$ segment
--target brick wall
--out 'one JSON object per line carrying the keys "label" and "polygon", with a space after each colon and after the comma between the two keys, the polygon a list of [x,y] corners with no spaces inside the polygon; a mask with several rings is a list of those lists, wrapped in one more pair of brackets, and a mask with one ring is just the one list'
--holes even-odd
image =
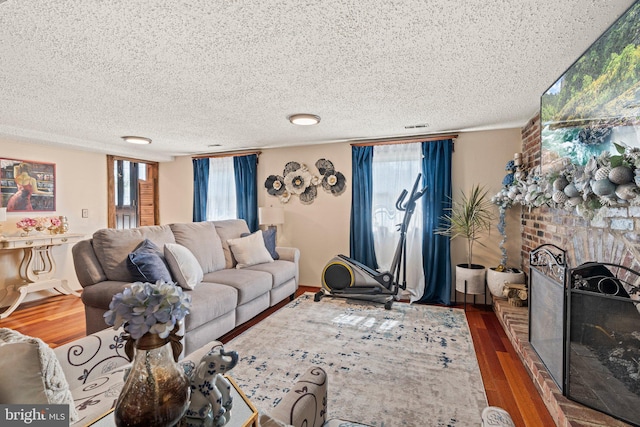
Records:
{"label": "brick wall", "polygon": [[[521,219],[523,269],[529,273],[529,252],[542,244],[551,243],[567,251],[567,260],[569,269],[588,261],[607,262],[628,266],[640,272],[640,207],[622,207],[601,209],[594,219],[587,220],[573,212],[545,207],[532,209],[522,208]],[[540,119],[538,114],[522,128],[522,145],[523,161],[528,170],[540,165]]]}
{"label": "brick wall", "polygon": [[[640,207],[630,207],[602,208],[593,220],[587,220],[573,212],[547,207],[531,209],[521,208],[522,257],[524,270],[529,274],[529,252],[543,244],[553,244],[567,251],[567,264],[570,269],[588,261],[608,262],[627,266],[640,272]],[[563,396],[528,340],[528,310],[522,310],[514,317],[515,309],[498,301],[496,311],[512,342],[522,359],[557,425],[563,427],[588,426],[619,426],[628,425],[604,414],[587,408]],[[522,145],[523,161],[528,170],[540,165],[540,123],[539,116],[535,116],[522,129]]]}

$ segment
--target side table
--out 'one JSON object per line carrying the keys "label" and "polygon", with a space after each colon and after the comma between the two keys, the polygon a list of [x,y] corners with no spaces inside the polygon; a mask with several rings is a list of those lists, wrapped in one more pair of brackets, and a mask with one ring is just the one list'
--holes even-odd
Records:
{"label": "side table", "polygon": [[20,304],[28,294],[33,292],[52,289],[64,294],[70,294],[80,297],[79,293],[70,288],[67,279],[55,278],[56,268],[55,259],[52,252],[53,247],[77,242],[85,236],[81,234],[36,235],[23,237],[0,237],[0,249],[9,250],[22,250],[23,252],[19,268],[19,273],[23,282],[18,285],[7,286],[7,294],[0,301],[0,307],[8,304],[8,308],[0,314],[0,320],[8,317]]}

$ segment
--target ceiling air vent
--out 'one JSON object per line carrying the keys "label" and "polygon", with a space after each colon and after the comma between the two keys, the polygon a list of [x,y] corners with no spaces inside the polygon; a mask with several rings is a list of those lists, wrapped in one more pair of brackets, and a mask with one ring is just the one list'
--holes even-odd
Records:
{"label": "ceiling air vent", "polygon": [[425,128],[429,127],[429,124],[427,123],[421,123],[423,124],[408,125],[403,127],[406,129],[412,129]]}

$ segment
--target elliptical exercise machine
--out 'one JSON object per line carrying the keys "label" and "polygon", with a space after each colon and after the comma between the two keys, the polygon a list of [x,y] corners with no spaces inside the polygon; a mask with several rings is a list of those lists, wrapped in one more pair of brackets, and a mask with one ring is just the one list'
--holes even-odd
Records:
{"label": "elliptical exercise machine", "polygon": [[407,190],[403,189],[395,205],[397,210],[405,212],[402,223],[398,225],[400,236],[391,266],[389,271],[380,272],[344,255],[340,254],[330,260],[323,270],[322,275],[322,289],[314,295],[314,301],[319,301],[325,296],[348,298],[373,301],[384,304],[385,309],[390,309],[399,289],[406,289],[406,233],[418,199],[422,197],[426,191],[426,187],[418,190],[422,175],[418,174],[409,197],[406,202]]}

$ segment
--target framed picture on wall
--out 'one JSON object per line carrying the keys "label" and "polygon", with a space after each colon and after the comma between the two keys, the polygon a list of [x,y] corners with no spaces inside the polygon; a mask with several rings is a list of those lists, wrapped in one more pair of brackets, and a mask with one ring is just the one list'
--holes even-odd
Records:
{"label": "framed picture on wall", "polygon": [[541,163],[544,170],[554,170],[554,164],[567,159],[574,164],[585,165],[589,159],[605,152],[617,154],[615,145],[640,148],[640,2],[636,2],[600,37],[586,51],[541,97],[541,126],[542,154]]}
{"label": "framed picture on wall", "polygon": [[56,171],[54,163],[38,162],[27,160],[0,158],[0,183],[1,207],[6,207],[8,212],[51,212],[56,210]]}

